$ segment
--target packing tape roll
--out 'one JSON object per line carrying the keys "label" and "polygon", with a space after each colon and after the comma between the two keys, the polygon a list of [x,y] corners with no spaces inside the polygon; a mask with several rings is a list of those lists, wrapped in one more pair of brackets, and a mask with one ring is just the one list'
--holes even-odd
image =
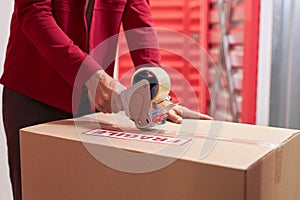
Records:
{"label": "packing tape roll", "polygon": [[146,68],[141,68],[136,71],[133,76],[132,79],[131,83],[134,84],[138,82],[143,79],[145,79],[150,83],[151,101],[154,102],[158,102],[164,100],[168,95],[170,91],[171,86],[171,82],[169,76],[166,71],[159,67],[148,67],[150,68],[144,67]]}

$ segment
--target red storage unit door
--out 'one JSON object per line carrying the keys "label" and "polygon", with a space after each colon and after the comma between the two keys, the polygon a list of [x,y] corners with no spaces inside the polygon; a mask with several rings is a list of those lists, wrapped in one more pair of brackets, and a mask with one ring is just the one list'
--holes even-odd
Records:
{"label": "red storage unit door", "polygon": [[[234,91],[234,97],[237,104],[236,108],[238,113],[238,122],[249,123],[254,124],[256,119],[256,96],[258,53],[259,17],[259,12],[260,0],[230,0],[232,7],[227,33],[227,37],[229,44],[229,56],[231,67],[231,76],[233,81]],[[157,27],[168,28],[182,33],[195,40],[205,48],[213,60],[216,62],[218,57],[221,36],[219,26],[219,19],[216,0],[175,0],[171,1],[163,0],[150,0],[153,18]],[[210,95],[206,86],[206,80],[210,91],[212,91],[212,85],[214,81],[215,65],[202,65],[199,62],[201,74],[204,79],[201,78],[198,71],[185,59],[177,55],[162,50],[162,63],[173,68],[185,78],[190,84],[192,89],[188,90],[181,83],[182,78],[170,71],[169,73],[172,83],[172,90],[185,95],[180,100],[181,103],[193,109],[197,109],[204,113],[208,113],[210,102]],[[226,90],[227,86],[225,83],[225,90],[217,93],[216,104],[217,108],[216,113],[210,113],[217,119],[232,121],[233,119],[230,113],[229,94]],[[119,65],[122,66],[119,70],[119,78],[127,80],[127,86],[133,71],[133,66],[129,55],[123,55],[119,60]],[[170,42],[170,45],[176,46],[188,55],[189,59],[195,60],[199,59],[199,52],[195,52],[191,51],[183,45],[181,41],[169,40],[166,35],[159,38],[164,42]],[[198,103],[194,107],[195,99],[188,97],[196,94]],[[226,83],[226,77],[222,78]],[[130,69],[131,73],[127,73]],[[126,78],[123,77],[126,73]]]}
{"label": "red storage unit door", "polygon": [[[171,67],[173,70],[166,69],[170,75],[172,87],[173,96],[176,100],[176,94],[178,94],[178,101],[182,104],[192,109],[195,109],[205,113],[207,112],[206,86],[201,76],[206,76],[206,66],[195,66],[197,67],[201,67],[201,73],[190,64],[188,60],[198,61],[200,54],[196,51],[190,51],[184,41],[176,40],[177,39],[170,40],[168,34],[160,36],[159,40],[163,43],[169,43],[168,46],[172,46],[183,52],[182,55],[176,55],[166,50],[161,50],[162,64]],[[205,40],[206,34],[202,29],[207,27],[206,16],[205,14],[207,10],[205,4],[198,0],[175,0],[171,1],[163,0],[150,0],[153,19],[156,27],[167,28],[184,34],[191,38],[191,39],[203,44],[207,44]],[[119,57],[119,78],[128,84],[130,77],[133,72],[133,66],[129,54]],[[183,79],[185,79],[190,87],[187,88],[183,83]],[[131,73],[127,72],[131,69]],[[126,74],[126,78],[124,78],[124,74]],[[188,98],[194,96],[196,98]],[[203,21],[199,19],[205,19]]]}
{"label": "red storage unit door", "polygon": [[[231,12],[227,29],[227,37],[229,44],[229,58],[231,66],[231,76],[233,81],[234,91],[234,96],[237,106],[238,118],[238,122],[255,124],[256,108],[256,83],[258,59],[259,9],[260,0],[241,0],[239,1],[231,1]],[[211,0],[208,13],[208,51],[215,62],[217,62],[221,37],[220,26],[216,0]],[[230,112],[229,94],[227,90],[226,77],[222,77],[225,82],[225,90],[218,92],[216,103],[216,113],[212,113],[216,119],[224,119],[228,121],[232,121],[232,116]],[[214,79],[215,67],[209,67],[207,76],[210,87],[212,86]]]}

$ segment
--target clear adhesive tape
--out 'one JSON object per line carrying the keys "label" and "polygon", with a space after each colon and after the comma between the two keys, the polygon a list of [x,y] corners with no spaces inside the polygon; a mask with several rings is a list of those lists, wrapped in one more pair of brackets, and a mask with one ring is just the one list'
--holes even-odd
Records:
{"label": "clear adhesive tape", "polygon": [[131,81],[132,85],[138,82],[143,79],[145,79],[150,83],[151,101],[154,102],[158,102],[164,100],[168,95],[170,91],[171,86],[171,82],[168,74],[166,71],[159,67],[145,67],[137,70],[134,74]]}

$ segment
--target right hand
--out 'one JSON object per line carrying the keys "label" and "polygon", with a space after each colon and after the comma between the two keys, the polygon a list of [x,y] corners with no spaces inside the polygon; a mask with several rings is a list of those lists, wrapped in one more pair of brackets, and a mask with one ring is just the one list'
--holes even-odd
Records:
{"label": "right hand", "polygon": [[122,110],[123,110],[122,101],[121,103],[120,93],[127,88],[118,81],[110,76],[103,70],[98,70],[86,83],[86,85],[88,89],[88,93],[89,99],[91,103],[97,110],[102,112],[105,113],[112,113],[112,112],[116,113]]}

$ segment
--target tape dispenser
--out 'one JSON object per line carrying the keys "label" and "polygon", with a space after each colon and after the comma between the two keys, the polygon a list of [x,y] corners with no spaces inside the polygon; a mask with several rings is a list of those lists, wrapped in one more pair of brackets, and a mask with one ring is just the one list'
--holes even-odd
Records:
{"label": "tape dispenser", "polygon": [[137,70],[134,74],[131,81],[131,87],[123,91],[120,95],[124,110],[126,115],[132,120],[133,120],[137,128],[142,129],[149,129],[152,127],[166,123],[166,113],[176,104],[169,104],[168,106],[159,108],[157,105],[161,102],[165,100],[168,95],[170,91],[171,84],[170,79],[166,71],[159,67],[145,67]]}

